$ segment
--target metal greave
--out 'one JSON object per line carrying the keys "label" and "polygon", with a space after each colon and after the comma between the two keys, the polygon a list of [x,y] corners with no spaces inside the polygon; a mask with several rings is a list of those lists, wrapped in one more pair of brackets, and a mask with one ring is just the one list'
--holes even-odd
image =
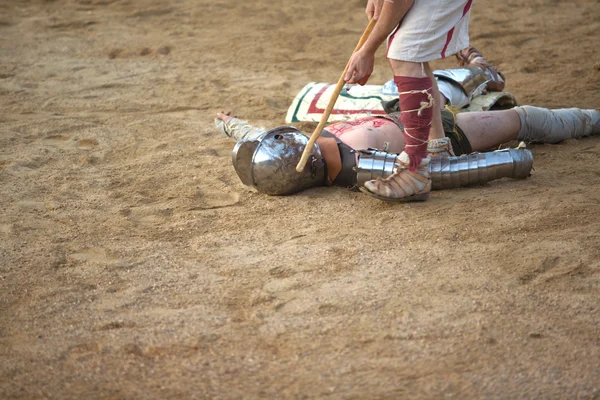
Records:
{"label": "metal greave", "polygon": [[370,148],[370,149],[358,151],[359,155],[357,166],[353,168],[357,171],[357,182],[358,186],[364,186],[365,182],[375,179],[379,177],[384,178],[392,174],[395,169],[395,162],[396,158],[399,154],[385,152]]}
{"label": "metal greave", "polygon": [[[533,155],[528,149],[506,149],[497,151],[464,155],[456,157],[431,157],[430,168],[433,190],[449,189],[485,183],[502,178],[523,179],[529,177],[533,164]],[[358,164],[356,168],[358,185],[363,186],[366,181],[380,177],[384,178],[392,174],[395,169],[395,160],[398,155],[378,151],[374,149],[360,150]]]}
{"label": "metal greave", "polygon": [[431,159],[430,166],[432,185],[432,189],[447,189],[486,183],[502,178],[523,179],[529,177],[533,164],[533,154],[527,149],[505,149],[497,151],[481,153],[475,153],[458,157],[436,157]]}

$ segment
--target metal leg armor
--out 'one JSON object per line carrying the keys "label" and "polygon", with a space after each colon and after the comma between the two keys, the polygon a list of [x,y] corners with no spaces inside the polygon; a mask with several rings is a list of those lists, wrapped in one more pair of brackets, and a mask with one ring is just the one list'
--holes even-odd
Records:
{"label": "metal leg armor", "polygon": [[448,189],[485,183],[502,178],[523,179],[529,177],[533,166],[533,154],[527,149],[505,149],[491,152],[469,154],[458,157],[444,157],[434,158],[430,164],[433,189]]}
{"label": "metal leg armor", "polygon": [[[505,149],[491,152],[477,153],[455,157],[433,157],[430,163],[430,170],[433,190],[449,189],[485,183],[502,178],[523,179],[529,177],[533,164],[533,154],[527,149]],[[385,178],[394,172],[395,159],[399,155],[378,151],[376,149],[360,150],[358,163],[356,168],[358,185],[363,186],[365,182],[372,180],[378,177]]]}

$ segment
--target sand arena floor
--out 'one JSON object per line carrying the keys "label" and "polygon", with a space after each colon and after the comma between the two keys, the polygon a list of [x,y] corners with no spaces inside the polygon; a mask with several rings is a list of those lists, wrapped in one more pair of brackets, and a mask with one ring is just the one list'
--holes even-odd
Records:
{"label": "sand arena floor", "polygon": [[[332,1],[132,0],[2,0],[0,12],[0,399],[265,398],[399,399],[403,398],[596,399],[600,388],[600,137],[531,147],[535,157],[534,176],[524,181],[501,180],[482,187],[437,192],[424,204],[391,205],[339,188],[319,188],[286,198],[267,197],[241,185],[230,163],[231,141],[213,129],[213,113],[225,108],[266,127],[281,125],[292,97],[309,81],[336,81],[366,24],[363,1]],[[523,105],[600,108],[600,3],[596,0],[565,1],[551,0],[502,1],[478,0],[473,9],[471,39],[507,77],[507,87]],[[382,53],[370,82],[383,84],[390,76]],[[452,58],[434,66],[453,66]]]}

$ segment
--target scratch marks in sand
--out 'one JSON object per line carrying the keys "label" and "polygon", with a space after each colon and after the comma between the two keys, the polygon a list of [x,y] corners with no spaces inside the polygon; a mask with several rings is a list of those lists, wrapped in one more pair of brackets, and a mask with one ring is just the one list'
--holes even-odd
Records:
{"label": "scratch marks in sand", "polygon": [[145,57],[151,55],[166,56],[170,54],[173,48],[174,47],[166,45],[164,46],[160,46],[154,49],[149,47],[144,47],[140,49],[127,49],[117,48],[111,49],[108,53],[108,58],[111,59],[134,58],[141,57]]}
{"label": "scratch marks in sand", "polygon": [[548,271],[554,268],[559,265],[560,257],[556,256],[557,257],[546,257],[542,262],[542,263],[530,271],[527,272],[519,277],[521,283],[526,284],[531,282]]}
{"label": "scratch marks in sand", "polygon": [[600,268],[585,263],[581,260],[571,260],[557,256],[549,256],[542,260],[542,262],[531,270],[518,277],[521,284],[551,284],[560,286],[566,281],[571,281],[571,286],[574,279],[589,277],[600,272]]}
{"label": "scratch marks in sand", "polygon": [[128,321],[115,321],[107,323],[101,325],[96,328],[96,330],[103,331],[113,330],[125,328],[133,328],[137,326],[138,325],[134,322]]}
{"label": "scratch marks in sand", "polygon": [[280,245],[284,243],[294,241],[294,240],[302,238],[308,236],[304,234],[298,234],[300,235],[295,235],[289,238],[290,239],[285,239],[277,243],[277,245]]}
{"label": "scratch marks in sand", "polygon": [[52,24],[46,25],[50,29],[64,30],[79,29],[83,29],[96,24],[96,21],[89,20],[87,21],[71,21],[59,22]]}
{"label": "scratch marks in sand", "polygon": [[162,16],[167,15],[173,12],[173,8],[169,8],[167,9],[154,9],[139,11],[131,15],[132,18],[143,18],[158,17]]}

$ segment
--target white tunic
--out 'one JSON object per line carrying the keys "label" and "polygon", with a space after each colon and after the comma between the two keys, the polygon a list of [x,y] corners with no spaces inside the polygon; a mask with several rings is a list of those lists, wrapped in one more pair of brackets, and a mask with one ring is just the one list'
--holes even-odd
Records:
{"label": "white tunic", "polygon": [[469,28],[470,12],[473,0],[415,0],[413,5],[400,23],[388,37],[387,42],[387,57],[391,59],[415,62],[425,62],[447,57],[469,46]]}

